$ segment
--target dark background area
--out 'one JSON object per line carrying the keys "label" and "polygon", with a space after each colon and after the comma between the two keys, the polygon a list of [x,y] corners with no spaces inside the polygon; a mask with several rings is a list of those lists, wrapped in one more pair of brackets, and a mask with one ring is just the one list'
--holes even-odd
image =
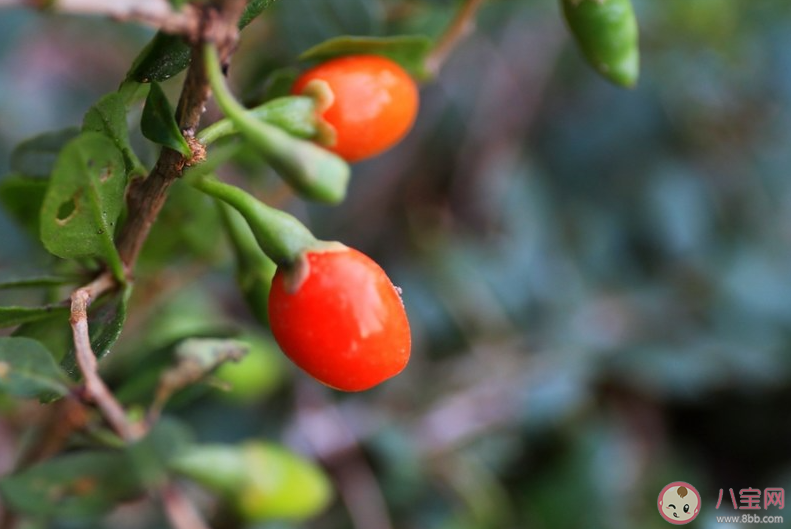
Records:
{"label": "dark background area", "polygon": [[[239,405],[207,387],[171,407],[209,442],[261,437],[280,441],[323,461],[337,481],[341,499],[322,517],[303,526],[319,529],[403,529],[572,528],[667,528],[655,509],[657,494],[669,481],[691,482],[702,494],[702,511],[691,527],[727,527],[713,517],[734,514],[727,489],[791,487],[791,173],[791,4],[783,1],[641,0],[635,3],[641,28],[642,72],[639,86],[630,92],[610,86],[588,67],[568,37],[555,2],[492,0],[482,7],[477,31],[456,50],[436,81],[422,86],[420,119],[406,141],[381,157],[355,166],[348,201],[332,209],[288,199],[280,204],[306,221],[320,238],[340,240],[376,258],[403,292],[413,331],[413,358],[405,373],[371,392],[345,396],[319,386],[289,367],[267,398]],[[33,134],[73,125],[99,96],[114,89],[152,32],[103,20],[6,11],[0,13],[0,174],[14,145]],[[234,287],[231,256],[210,206],[178,188],[144,256],[131,319],[108,366],[108,378],[120,389],[134,355],[166,349],[180,337],[232,327],[256,328]],[[268,72],[295,63],[299,51],[338,34],[439,34],[455,10],[452,1],[282,0],[246,31],[230,72],[237,93],[251,105],[260,99]],[[52,259],[0,212],[0,275],[15,275],[45,268]],[[263,168],[246,185],[264,193],[279,189]],[[3,303],[32,301],[17,293],[0,292]],[[139,141],[144,162],[156,154]],[[720,488],[726,490],[721,508],[714,510]],[[175,96],[179,79],[164,85]],[[756,514],[784,514],[774,507]]]}

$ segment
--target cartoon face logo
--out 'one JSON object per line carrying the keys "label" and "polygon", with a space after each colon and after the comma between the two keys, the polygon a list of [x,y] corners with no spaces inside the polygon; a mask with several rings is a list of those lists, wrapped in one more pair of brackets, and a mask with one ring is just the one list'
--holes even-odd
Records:
{"label": "cartoon face logo", "polygon": [[658,510],[662,517],[667,521],[673,524],[679,525],[688,523],[694,519],[698,514],[700,510],[700,495],[696,489],[688,483],[678,481],[669,484],[663,488],[658,497]]}

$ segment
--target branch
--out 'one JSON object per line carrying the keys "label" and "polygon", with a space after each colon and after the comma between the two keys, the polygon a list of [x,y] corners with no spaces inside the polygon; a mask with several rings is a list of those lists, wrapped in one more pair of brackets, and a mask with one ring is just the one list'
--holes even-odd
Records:
{"label": "branch", "polygon": [[[193,43],[191,60],[177,108],[176,117],[183,134],[191,144],[199,125],[201,116],[211,93],[204,65],[202,41],[216,42],[222,60],[225,65],[235,49],[238,37],[237,23],[246,5],[245,0],[227,0],[219,11],[213,6],[204,6],[201,17],[200,42]],[[146,179],[134,181],[129,189],[127,200],[129,214],[118,240],[119,253],[128,270],[132,270],[145,240],[166,199],[168,189],[191,161],[172,149],[163,148],[159,158],[151,173]]]}
{"label": "branch", "polygon": [[161,495],[164,509],[171,526],[175,529],[209,529],[205,522],[192,503],[184,494],[182,490],[174,483],[168,483],[161,491]]}
{"label": "branch", "polygon": [[105,418],[122,439],[129,441],[138,438],[142,433],[141,429],[129,422],[123,409],[98,374],[98,363],[91,346],[87,315],[88,308],[93,300],[113,288],[116,284],[113,277],[109,272],[101,275],[91,283],[74,291],[71,297],[71,314],[70,321],[72,329],[77,363],[84,378],[85,395],[98,406]]}
{"label": "branch", "polygon": [[453,20],[450,25],[443,34],[427,59],[426,64],[427,69],[434,75],[438,74],[443,65],[452,51],[459,43],[462,40],[474,30],[475,24],[474,19],[478,9],[484,0],[464,0],[464,4]]}
{"label": "branch", "polygon": [[52,1],[42,0],[0,0],[0,8],[7,7],[23,7],[72,14],[107,16],[118,21],[142,23],[172,34],[193,35],[197,33],[200,23],[200,11],[190,4],[185,5],[181,10],[175,11],[167,0],[56,0]]}

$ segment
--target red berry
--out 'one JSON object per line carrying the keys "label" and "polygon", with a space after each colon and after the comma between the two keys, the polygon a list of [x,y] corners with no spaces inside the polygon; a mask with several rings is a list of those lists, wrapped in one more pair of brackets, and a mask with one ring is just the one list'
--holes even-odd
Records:
{"label": "red berry", "polygon": [[353,162],[374,156],[396,144],[411,128],[417,113],[419,102],[418,89],[412,78],[395,62],[384,57],[372,55],[355,55],[333,59],[308,70],[298,78],[293,88],[293,93],[300,94],[308,83],[316,79],[326,81],[334,96],[334,101],[322,114],[323,119],[336,130],[336,143],[327,147],[348,161]]}
{"label": "red berry", "polygon": [[271,330],[282,350],[294,363],[320,382],[342,391],[359,391],[368,389],[401,372],[409,360],[411,344],[409,324],[400,295],[380,266],[361,252],[339,245],[331,249],[307,251],[296,275],[281,266],[275,273],[269,298],[269,314]]}

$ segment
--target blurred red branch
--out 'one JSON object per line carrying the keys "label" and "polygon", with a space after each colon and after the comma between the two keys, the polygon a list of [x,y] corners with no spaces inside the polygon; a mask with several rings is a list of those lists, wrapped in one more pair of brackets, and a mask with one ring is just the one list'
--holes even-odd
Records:
{"label": "blurred red branch", "polygon": [[447,58],[460,41],[470,34],[475,29],[475,16],[479,8],[484,0],[465,0],[463,5],[437,43],[428,58],[426,62],[427,69],[434,75],[438,74]]}
{"label": "blurred red branch", "polygon": [[161,489],[161,495],[164,509],[169,521],[174,529],[208,529],[208,527],[191,501],[176,484],[170,483]]}
{"label": "blurred red branch", "polygon": [[20,7],[74,14],[106,16],[119,21],[139,22],[173,34],[192,35],[196,34],[200,25],[200,11],[189,3],[176,12],[167,0],[14,0],[0,0],[0,8],[7,7]]}

